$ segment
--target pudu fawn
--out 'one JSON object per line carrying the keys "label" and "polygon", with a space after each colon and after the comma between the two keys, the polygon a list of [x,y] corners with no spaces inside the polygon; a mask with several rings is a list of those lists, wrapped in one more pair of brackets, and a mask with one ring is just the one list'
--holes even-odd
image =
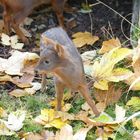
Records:
{"label": "pudu fawn", "polygon": [[60,26],[64,27],[63,11],[65,3],[68,0],[0,0],[0,3],[3,7],[4,8],[3,15],[4,22],[6,33],[9,34],[10,32],[11,26],[14,29],[17,34],[21,39],[24,43],[28,44],[29,43],[27,38],[26,38],[21,30],[20,30],[19,26],[20,22],[21,24],[25,18],[30,14],[31,14],[32,10],[36,7],[43,4],[49,4],[51,3],[54,10],[57,16],[59,23]]}
{"label": "pudu fawn", "polygon": [[45,82],[45,75],[50,72],[54,75],[54,80],[57,97],[57,110],[61,110],[61,104],[63,96],[64,88],[66,87],[72,90],[73,91],[79,91],[83,96],[89,105],[92,109],[95,115],[97,116],[100,114],[96,108],[95,104],[94,104],[90,95],[89,96],[89,92],[85,79],[83,65],[82,60],[78,51],[73,43],[67,34],[61,27],[56,27],[58,28],[53,28],[48,30],[42,34],[40,48],[40,59],[36,67],[36,69],[39,73],[43,74],[43,86],[42,88],[46,87]]}

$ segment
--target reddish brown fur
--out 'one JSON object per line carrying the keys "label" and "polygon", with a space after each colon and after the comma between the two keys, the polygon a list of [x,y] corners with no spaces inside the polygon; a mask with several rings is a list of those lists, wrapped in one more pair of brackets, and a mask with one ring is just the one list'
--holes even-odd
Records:
{"label": "reddish brown fur", "polygon": [[64,27],[63,11],[66,0],[0,0],[0,5],[1,3],[4,9],[3,16],[5,27],[6,33],[9,34],[10,32],[11,26],[14,29],[17,34],[21,39],[23,42],[28,43],[28,39],[24,36],[23,32],[19,29],[19,24],[31,13],[34,8],[42,4],[47,4],[51,3],[53,8],[56,13],[59,23],[60,26]]}
{"label": "reddish brown fur", "polygon": [[92,109],[96,116],[100,114],[99,113],[95,105],[92,100],[91,95],[90,97],[89,92],[85,79],[83,65],[81,57],[73,43],[66,33],[63,29],[59,27],[60,28],[53,28],[43,33],[41,40],[41,46],[40,59],[38,64],[36,68],[36,70],[43,74],[42,84],[42,88],[44,91],[46,84],[46,79],[45,77],[48,72],[50,72],[54,75],[54,79],[57,97],[57,109],[61,111],[61,104],[63,96],[64,89],[65,87],[69,88],[73,91],[79,91],[83,96]]}

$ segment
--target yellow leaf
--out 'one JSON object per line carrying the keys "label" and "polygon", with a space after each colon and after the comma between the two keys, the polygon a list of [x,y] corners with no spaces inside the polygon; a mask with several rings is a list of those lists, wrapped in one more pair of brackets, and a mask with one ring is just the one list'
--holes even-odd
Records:
{"label": "yellow leaf", "polygon": [[114,80],[115,78],[117,82],[128,79],[130,77],[133,75],[133,72],[128,69],[124,68],[118,68],[114,69],[112,73],[113,75],[114,76],[109,78],[111,82],[112,81],[114,81],[110,79],[114,77]]}
{"label": "yellow leaf", "polygon": [[10,136],[16,133],[14,133],[14,132],[8,129],[4,123],[5,122],[0,121],[0,135]]}
{"label": "yellow leaf", "polygon": [[124,48],[115,48],[113,51],[110,59],[113,59],[115,64],[116,63],[117,63],[123,59],[127,57],[126,56],[130,55],[131,53],[132,55],[132,49]]}
{"label": "yellow leaf", "polygon": [[135,75],[133,75],[127,79],[125,81],[126,84],[130,85],[129,91],[130,90],[135,90],[133,91],[138,90],[140,90],[140,76],[138,76],[134,74]]}
{"label": "yellow leaf", "polygon": [[[49,102],[50,107],[51,106],[56,108],[57,106],[57,99],[55,99]],[[64,101],[62,101],[62,108],[64,105]]]}
{"label": "yellow leaf", "polygon": [[99,51],[99,54],[103,54],[107,52],[108,52],[114,48],[119,47],[121,47],[121,44],[119,39],[117,37],[116,39],[114,38],[111,39],[103,42],[102,47]]}
{"label": "yellow leaf", "polygon": [[99,38],[96,36],[92,36],[92,34],[88,32],[77,32],[79,33],[75,33],[73,36],[74,39],[73,40],[74,44],[79,48],[87,44],[88,45],[93,45]]}
{"label": "yellow leaf", "polygon": [[[62,121],[62,119],[61,118],[57,118],[55,119],[50,122],[49,121],[49,125],[52,127],[56,127],[54,128],[60,129],[65,125],[67,124],[67,121]],[[44,126],[47,127],[47,124]]]}
{"label": "yellow leaf", "polygon": [[133,122],[133,126],[140,130],[140,119],[137,119],[135,118],[131,121]]}
{"label": "yellow leaf", "polygon": [[54,119],[55,115],[55,110],[51,109],[44,109],[42,110],[41,111],[41,115],[44,119],[42,120],[47,121],[52,121]]}
{"label": "yellow leaf", "polygon": [[1,106],[0,108],[0,117],[5,117],[6,116],[6,112]]}
{"label": "yellow leaf", "polygon": [[112,74],[115,74],[113,73],[113,69],[115,65],[116,64],[120,61],[124,59],[124,58],[132,53],[132,50],[131,49],[123,48],[115,48],[113,49],[107,53],[103,55],[100,61],[95,61],[95,63],[93,65],[92,72],[91,76],[95,79],[95,83],[94,86],[99,89],[106,90],[108,89],[108,83],[109,81],[118,82],[118,81],[122,80],[122,76],[120,79],[120,77],[116,77]]}
{"label": "yellow leaf", "polygon": [[106,80],[99,80],[101,81],[96,82],[98,81],[95,81],[94,86],[95,88],[103,90],[108,90],[108,81]]}

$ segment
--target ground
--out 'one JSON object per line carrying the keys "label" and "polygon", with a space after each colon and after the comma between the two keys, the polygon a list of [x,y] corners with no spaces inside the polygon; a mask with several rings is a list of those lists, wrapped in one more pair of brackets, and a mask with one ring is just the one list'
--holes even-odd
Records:
{"label": "ground", "polygon": [[[92,6],[92,12],[87,14],[79,12],[75,12],[70,14],[64,13],[65,19],[69,19],[73,18],[76,22],[76,27],[68,30],[70,37],[74,33],[81,31],[87,31],[92,32],[92,34],[97,36],[101,39],[92,46],[88,47],[80,48],[79,51],[81,53],[85,51],[92,50],[100,47],[103,40],[109,39],[113,36],[114,37],[118,37],[124,45],[126,47],[131,47],[129,40],[125,36],[129,38],[130,30],[130,24],[125,21],[115,12],[111,10],[102,4],[97,4],[99,5]],[[26,109],[28,113],[34,117],[40,114],[40,109],[47,107],[51,107],[45,102],[48,102],[50,98],[54,97],[55,95],[54,87],[52,83],[52,80],[48,80],[48,90],[46,94],[43,94],[39,92],[33,96],[28,96],[20,98],[15,98],[8,95],[7,93],[17,87],[10,83],[5,84],[0,86],[0,92],[2,93],[0,96],[0,106],[1,106],[9,111],[14,111],[18,108]],[[54,12],[45,5],[43,5],[35,10],[30,16],[34,21],[31,25],[24,27],[31,32],[33,36],[30,40],[30,45],[25,47],[23,51],[28,51],[35,52],[39,53],[39,44],[40,34],[50,28],[54,27],[58,25],[56,17]],[[132,0],[102,0],[103,2],[123,16],[127,18],[131,22],[132,4]],[[81,105],[84,101],[81,96],[77,96],[69,102],[74,106],[70,112],[75,113],[80,110]],[[35,126],[31,121],[30,123],[30,116],[26,121],[23,129],[25,133],[31,131],[35,132],[39,132],[43,129],[41,126],[37,128]],[[69,4],[73,7],[77,8],[78,10],[82,10],[82,3],[85,3],[86,0],[69,0]],[[9,51],[11,50],[0,45],[0,57],[6,57],[10,56]],[[76,130],[85,124],[81,121],[78,122],[74,121],[71,124],[74,128]],[[89,132],[87,140],[93,140],[93,137],[95,137],[95,129]],[[111,116],[115,116],[113,110],[115,108],[114,105],[109,108],[105,111],[111,115]],[[98,2],[95,0],[87,0],[92,5]],[[35,32],[33,29],[37,27],[37,26],[42,28],[38,28]],[[39,80],[38,75],[35,78],[35,80]],[[2,136],[1,140],[6,140],[9,138],[5,139]],[[126,104],[120,101],[119,104]],[[41,27],[40,25],[46,25]],[[121,22],[122,24],[122,30],[121,27]],[[15,102],[11,102],[11,100],[14,101]],[[125,34],[124,36],[123,31]]]}

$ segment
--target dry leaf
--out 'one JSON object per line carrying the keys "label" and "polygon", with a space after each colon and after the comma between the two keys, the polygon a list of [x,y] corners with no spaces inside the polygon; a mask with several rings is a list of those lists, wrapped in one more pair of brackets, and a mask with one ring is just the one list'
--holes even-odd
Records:
{"label": "dry leaf", "polygon": [[96,104],[97,109],[99,112],[103,112],[105,110],[106,106],[105,102],[100,102]]}
{"label": "dry leaf", "polygon": [[55,136],[53,131],[50,131],[46,130],[42,132],[41,135],[42,136],[44,136],[42,137],[46,139],[44,140],[55,140]]}
{"label": "dry leaf", "polygon": [[0,120],[0,136],[3,136],[1,135],[6,136],[10,136],[16,133],[14,133],[14,132],[8,129],[2,120]]}
{"label": "dry leaf", "polygon": [[119,39],[117,37],[116,39],[114,38],[111,39],[103,42],[102,47],[99,51],[99,54],[103,54],[107,52],[108,52],[114,48],[119,47],[121,47],[121,44]]}
{"label": "dry leaf", "polygon": [[1,62],[0,69],[1,71],[6,73],[10,75],[20,75],[20,76],[24,74],[20,71],[25,67],[26,63],[24,63],[24,62],[38,59],[39,57],[37,54],[33,53],[25,52],[13,51],[12,54],[12,56],[7,59],[2,59],[1,57],[0,62]]}
{"label": "dry leaf", "polygon": [[29,95],[25,90],[17,89],[14,90],[8,93],[12,96],[17,97],[21,97]]}
{"label": "dry leaf", "polygon": [[31,95],[35,94],[35,92],[41,89],[41,84],[39,83],[31,83],[32,88],[31,86],[31,88],[20,89],[16,89],[10,92],[9,94],[12,96],[17,97],[21,97],[29,95]]}
{"label": "dry leaf", "polygon": [[[95,61],[95,62],[92,67],[92,71],[91,75],[95,80],[94,86],[99,89],[104,90],[108,90],[108,83],[111,82],[118,82],[124,80],[130,76],[131,76],[129,72],[128,74],[127,70],[126,73],[123,72],[121,77],[119,76],[112,75],[114,74],[113,71],[115,64],[116,64],[120,61],[124,59],[124,58],[132,53],[132,50],[131,49],[123,48],[115,48],[113,49],[107,53],[103,55],[100,61],[99,63],[99,61]],[[126,76],[123,76],[124,75]]]}
{"label": "dry leaf", "polygon": [[16,35],[10,37],[7,35],[3,33],[2,32],[1,39],[2,42],[1,42],[3,45],[10,46],[15,49],[19,49],[19,50],[23,48],[24,44],[22,43],[18,43],[18,36]]}
{"label": "dry leaf", "polygon": [[132,64],[134,71],[133,75],[127,79],[125,80],[125,84],[126,82],[129,86],[130,85],[129,91],[130,90],[140,90],[140,57],[136,59],[132,62]]}
{"label": "dry leaf", "polygon": [[140,129],[140,119],[138,118],[139,119],[134,118],[133,120],[132,118],[133,126],[134,127],[136,127],[139,131]]}
{"label": "dry leaf", "polygon": [[31,133],[26,134],[24,138],[26,139],[24,140],[45,140],[45,138],[39,134],[30,132]]}
{"label": "dry leaf", "polygon": [[140,130],[136,131],[135,131],[133,135],[133,140],[140,140]]}
{"label": "dry leaf", "polygon": [[0,108],[0,117],[6,117],[7,115],[6,111],[1,107]]}
{"label": "dry leaf", "polygon": [[75,33],[72,37],[74,38],[73,41],[77,48],[78,47],[79,48],[87,44],[88,45],[92,45],[98,40],[100,39],[96,36],[92,36],[92,34],[88,32],[77,32],[79,33]]}
{"label": "dry leaf", "polygon": [[35,118],[35,122],[36,122],[45,126],[46,128],[53,127],[60,129],[61,128],[66,124],[67,124],[67,121],[63,121],[61,118],[56,115],[57,113],[55,110],[51,109],[45,109],[41,110],[41,115],[39,115],[39,116]]}
{"label": "dry leaf", "polygon": [[115,121],[122,122],[125,120],[125,115],[126,111],[123,107],[116,105],[115,111],[116,117]]}
{"label": "dry leaf", "polygon": [[118,88],[119,89],[115,89],[114,84],[110,84],[112,85],[109,85],[109,89],[105,91],[100,90],[96,89],[94,93],[94,95],[97,101],[102,102],[103,102],[107,105],[109,105],[117,102],[120,98],[122,94],[122,90]]}
{"label": "dry leaf", "polygon": [[12,130],[13,131],[19,131],[23,126],[23,122],[25,119],[25,112],[20,112],[16,114],[14,113],[10,113],[8,116],[8,121],[4,121],[4,123],[8,129]]}
{"label": "dry leaf", "polygon": [[91,126],[87,127],[89,128],[83,128],[77,131],[76,134],[73,135],[73,130],[71,126],[69,125],[65,125],[65,126],[61,128],[60,132],[56,134],[56,136],[55,140],[85,140],[86,138],[87,132],[93,127]]}

